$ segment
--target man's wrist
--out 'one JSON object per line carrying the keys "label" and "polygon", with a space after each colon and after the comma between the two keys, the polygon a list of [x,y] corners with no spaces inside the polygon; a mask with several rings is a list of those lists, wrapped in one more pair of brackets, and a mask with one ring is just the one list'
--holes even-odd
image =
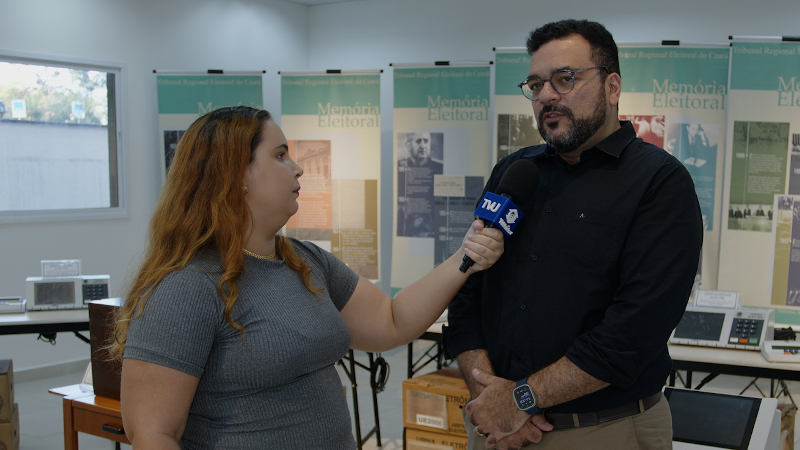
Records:
{"label": "man's wrist", "polygon": [[513,400],[518,409],[527,413],[530,415],[534,415],[543,412],[543,409],[538,407],[538,402],[531,386],[527,382],[527,378],[518,381],[512,393]]}

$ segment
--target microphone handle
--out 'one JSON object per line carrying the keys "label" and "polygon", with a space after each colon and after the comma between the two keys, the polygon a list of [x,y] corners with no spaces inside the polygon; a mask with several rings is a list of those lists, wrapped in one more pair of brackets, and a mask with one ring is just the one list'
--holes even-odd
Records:
{"label": "microphone handle", "polygon": [[474,261],[465,254],[462,259],[462,262],[458,270],[462,272],[462,273],[466,273],[469,267],[471,267],[474,263]]}

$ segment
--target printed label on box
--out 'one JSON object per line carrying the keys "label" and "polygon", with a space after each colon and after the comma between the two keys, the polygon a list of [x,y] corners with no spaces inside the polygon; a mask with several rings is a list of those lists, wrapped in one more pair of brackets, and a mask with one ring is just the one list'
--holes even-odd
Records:
{"label": "printed label on box", "polygon": [[416,419],[416,423],[419,425],[428,426],[443,429],[447,429],[447,425],[443,417],[437,417],[420,414],[417,414]]}
{"label": "printed label on box", "polygon": [[424,431],[410,428],[406,428],[405,431],[407,439],[407,450],[433,449],[440,450],[467,450],[468,441],[468,437],[464,436],[457,436],[447,433],[441,433],[433,431]]}
{"label": "printed label on box", "polygon": [[454,450],[452,446],[448,446],[419,441],[408,441],[407,444],[407,450]]}
{"label": "printed label on box", "polygon": [[406,417],[407,422],[429,427],[433,427],[447,430],[447,415],[446,396],[418,391],[406,391],[407,406]]}

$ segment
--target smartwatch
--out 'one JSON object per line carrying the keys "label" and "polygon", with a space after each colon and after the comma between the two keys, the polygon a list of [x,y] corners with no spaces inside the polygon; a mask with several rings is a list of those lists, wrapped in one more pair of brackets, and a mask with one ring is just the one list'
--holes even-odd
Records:
{"label": "smartwatch", "polygon": [[537,407],[537,400],[531,388],[527,383],[527,377],[517,382],[515,389],[513,391],[513,396],[516,406],[521,410],[531,415],[539,414],[545,410]]}

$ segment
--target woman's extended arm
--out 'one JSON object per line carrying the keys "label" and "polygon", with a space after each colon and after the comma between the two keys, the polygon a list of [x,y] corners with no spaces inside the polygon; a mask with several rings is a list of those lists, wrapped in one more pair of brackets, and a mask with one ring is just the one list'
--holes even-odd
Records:
{"label": "woman's extended arm", "polygon": [[[373,352],[384,351],[407,343],[418,337],[439,317],[453,297],[471,274],[489,268],[499,259],[503,252],[503,233],[497,228],[484,228],[482,221],[476,220],[466,235],[461,249],[421,279],[399,291],[393,299],[365,278],[361,277],[353,294],[341,312],[351,332],[352,337],[351,348]],[[465,252],[476,262],[465,274],[458,270]]]}

